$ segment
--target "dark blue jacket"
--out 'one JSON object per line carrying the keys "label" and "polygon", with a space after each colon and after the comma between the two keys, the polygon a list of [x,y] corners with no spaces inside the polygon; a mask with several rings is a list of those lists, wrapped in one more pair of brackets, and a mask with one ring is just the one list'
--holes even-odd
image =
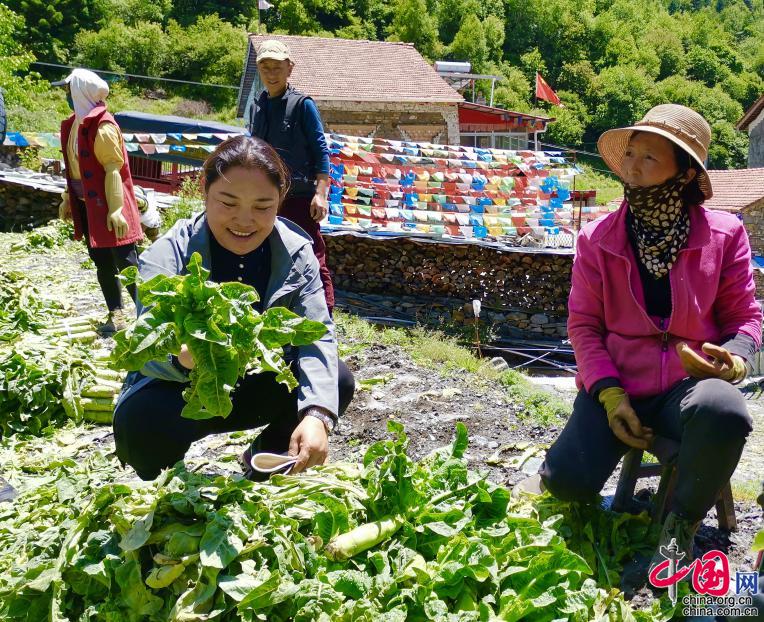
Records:
{"label": "dark blue jacket", "polygon": [[309,196],[313,194],[316,175],[329,173],[329,153],[319,112],[312,99],[289,86],[282,96],[271,99],[264,90],[253,105],[248,126],[251,135],[262,139],[271,144],[287,165],[291,173],[292,181],[291,196]]}

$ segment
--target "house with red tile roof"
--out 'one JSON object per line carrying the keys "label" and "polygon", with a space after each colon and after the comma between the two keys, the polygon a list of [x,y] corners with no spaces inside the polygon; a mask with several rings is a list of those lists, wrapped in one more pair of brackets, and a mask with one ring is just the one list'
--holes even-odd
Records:
{"label": "house with red tile roof", "polygon": [[764,93],[760,98],[750,107],[736,125],[736,129],[748,132],[749,136],[749,145],[748,164],[749,168],[764,167]]}
{"label": "house with red tile roof", "polygon": [[712,198],[703,204],[707,209],[720,210],[736,213],[743,222],[746,228],[754,255],[764,255],[764,168],[752,168],[735,170],[708,170],[709,176],[711,180],[714,193]]}
{"label": "house with red tile roof", "polygon": [[248,118],[250,107],[263,88],[256,67],[256,49],[266,39],[277,39],[285,42],[290,48],[295,66],[289,82],[292,86],[312,97],[319,108],[326,131],[364,137],[503,148],[526,149],[553,119],[524,114],[467,102],[410,43],[282,35],[265,35],[251,34],[244,65],[237,111],[239,117]]}

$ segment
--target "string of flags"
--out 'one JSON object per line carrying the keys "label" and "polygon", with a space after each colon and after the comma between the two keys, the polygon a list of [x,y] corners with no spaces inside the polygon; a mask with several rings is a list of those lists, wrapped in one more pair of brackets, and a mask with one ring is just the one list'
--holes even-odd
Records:
{"label": "string of flags", "polygon": [[[582,172],[558,151],[507,150],[359,137],[329,133],[325,136],[330,150],[329,227],[362,231],[461,238],[487,238],[511,244],[529,233],[553,246],[573,245],[573,224],[576,217],[571,192],[573,176]],[[123,133],[126,150],[135,157],[156,157],[178,155],[202,163],[220,142],[238,133],[128,133]],[[60,135],[56,133],[7,132],[5,145],[60,147]],[[610,209],[582,206],[583,221],[587,221]]]}
{"label": "string of flags", "polygon": [[557,152],[516,151],[364,138],[329,133],[330,165],[329,225],[340,228],[462,238],[489,238],[510,243],[518,237],[530,233],[543,239],[569,237],[569,244],[560,244],[558,239],[554,245],[572,245],[573,208],[570,189],[573,176],[580,171]]}
{"label": "string of flags", "polygon": [[[216,145],[229,138],[238,135],[237,133],[123,133],[123,138],[127,151],[134,153],[140,151],[146,155],[176,152],[185,154],[195,151],[202,153],[201,160],[213,151]],[[60,132],[7,132],[3,145],[22,147],[50,147],[61,148]]]}

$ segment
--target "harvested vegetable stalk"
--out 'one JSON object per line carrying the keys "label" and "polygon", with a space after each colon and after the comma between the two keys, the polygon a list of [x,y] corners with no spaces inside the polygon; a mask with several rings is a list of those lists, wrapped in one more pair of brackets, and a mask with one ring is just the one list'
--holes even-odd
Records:
{"label": "harvested vegetable stalk", "polygon": [[117,394],[120,390],[122,386],[115,384],[107,384],[105,380],[98,383],[87,387],[82,390],[81,394],[83,397],[94,398],[111,398]]}
{"label": "harvested vegetable stalk", "polygon": [[392,537],[402,526],[405,522],[401,516],[394,517],[361,525],[346,533],[334,537],[326,546],[325,553],[328,558],[334,561],[343,561],[376,546],[382,542]]}
{"label": "harvested vegetable stalk", "polygon": [[106,412],[113,411],[114,407],[114,399],[109,397],[89,397],[87,398],[82,398],[81,403],[83,407],[86,411],[93,411]]}

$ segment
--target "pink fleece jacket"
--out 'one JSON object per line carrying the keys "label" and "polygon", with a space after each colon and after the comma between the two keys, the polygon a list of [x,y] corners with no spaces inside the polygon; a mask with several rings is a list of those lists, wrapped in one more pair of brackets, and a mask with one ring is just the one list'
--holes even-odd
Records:
{"label": "pink fleece jacket", "polygon": [[568,330],[578,365],[577,385],[590,391],[595,383],[607,377],[616,377],[630,397],[639,398],[662,393],[687,376],[674,347],[682,340],[699,353],[703,342],[721,344],[722,340],[740,333],[748,334],[760,347],[762,335],[762,313],[756,301],[749,242],[743,225],[734,215],[706,210],[701,206],[689,207],[690,231],[686,247],[681,250],[669,275],[673,311],[667,322],[647,314],[637,261],[628,238],[625,219],[628,207],[625,201],[618,211],[586,225],[579,234],[572,272],[572,286],[569,298]]}

